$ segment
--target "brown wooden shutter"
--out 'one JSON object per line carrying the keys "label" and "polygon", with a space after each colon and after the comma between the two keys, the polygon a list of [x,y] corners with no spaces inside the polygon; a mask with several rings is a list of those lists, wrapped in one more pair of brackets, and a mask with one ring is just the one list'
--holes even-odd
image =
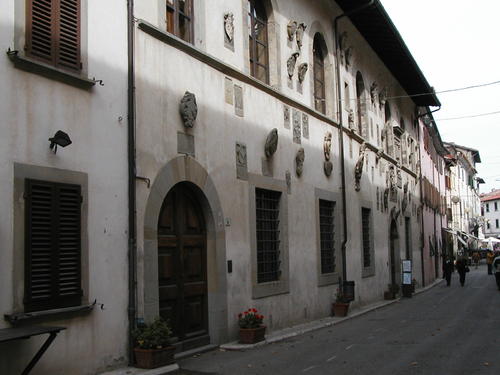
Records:
{"label": "brown wooden shutter", "polygon": [[60,66],[75,70],[80,70],[80,0],[59,0],[58,34],[56,41],[57,54],[58,58],[57,63]]}
{"label": "brown wooden shutter", "polygon": [[29,0],[27,8],[26,33],[26,53],[30,56],[44,60],[52,64],[55,64],[55,44],[54,42],[55,28],[54,16],[55,12],[55,0]]}
{"label": "brown wooden shutter", "polygon": [[79,305],[81,301],[81,190],[79,185],[60,184],[26,179],[25,250],[25,311],[32,311]]}
{"label": "brown wooden shutter", "polygon": [[44,61],[54,66],[77,71],[81,70],[80,37],[81,32],[80,13],[80,0],[28,0],[28,6],[26,28],[26,49],[27,55]]}

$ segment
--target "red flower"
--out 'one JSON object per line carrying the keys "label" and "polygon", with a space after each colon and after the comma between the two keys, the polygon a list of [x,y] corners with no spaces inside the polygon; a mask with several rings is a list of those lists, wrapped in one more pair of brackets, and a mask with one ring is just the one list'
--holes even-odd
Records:
{"label": "red flower", "polygon": [[254,308],[251,310],[255,313],[257,313],[257,310]]}
{"label": "red flower", "polygon": [[247,315],[248,313],[248,311],[245,311],[244,314]]}

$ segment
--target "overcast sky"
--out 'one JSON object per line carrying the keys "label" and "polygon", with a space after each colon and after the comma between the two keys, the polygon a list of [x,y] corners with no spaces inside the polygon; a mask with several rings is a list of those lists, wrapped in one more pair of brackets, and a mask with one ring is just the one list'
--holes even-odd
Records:
{"label": "overcast sky", "polygon": [[[500,0],[381,0],[384,7],[402,36],[416,61],[431,86],[435,88],[436,92],[491,82],[500,81]],[[500,83],[492,86],[448,93],[437,94],[443,106],[434,116],[443,141],[452,142],[479,150],[482,162],[476,166],[480,175],[487,183],[481,186],[481,192],[487,192],[494,188],[500,187],[500,114],[457,120],[444,121],[445,119],[500,111]]]}

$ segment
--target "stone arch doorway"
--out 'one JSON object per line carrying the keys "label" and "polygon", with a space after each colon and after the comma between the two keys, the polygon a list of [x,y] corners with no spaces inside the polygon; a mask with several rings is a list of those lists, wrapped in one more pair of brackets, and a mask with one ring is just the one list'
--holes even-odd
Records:
{"label": "stone arch doorway", "polygon": [[[223,222],[223,213],[217,189],[211,177],[199,162],[188,156],[180,156],[171,160],[158,171],[147,197],[147,201],[143,213],[138,212],[138,224],[143,220],[144,230],[143,255],[139,254],[139,315],[149,322],[160,315],[160,310],[165,308],[160,300],[159,274],[161,265],[159,250],[162,251],[159,241],[163,241],[165,223],[160,222],[162,213],[168,209],[164,206],[170,200],[169,193],[182,187],[182,194],[193,201],[193,209],[200,216],[195,219],[204,224],[206,236],[206,312],[206,325],[209,335],[200,335],[213,344],[220,344],[228,341],[227,293],[225,229]],[[197,340],[190,342],[187,338],[179,350],[187,350],[191,347],[204,344]],[[186,338],[194,335],[186,334]]]}
{"label": "stone arch doorway", "polygon": [[171,189],[163,202],[158,221],[158,279],[159,315],[170,322],[172,327],[174,336],[183,347],[201,346],[210,343],[208,321],[207,257],[207,237],[205,220],[201,206],[196,196],[197,190],[196,186],[189,182],[180,182]]}
{"label": "stone arch doorway", "polygon": [[396,221],[393,219],[390,226],[390,236],[389,257],[390,284],[398,284],[397,273],[397,254],[399,254],[399,237],[397,225]]}

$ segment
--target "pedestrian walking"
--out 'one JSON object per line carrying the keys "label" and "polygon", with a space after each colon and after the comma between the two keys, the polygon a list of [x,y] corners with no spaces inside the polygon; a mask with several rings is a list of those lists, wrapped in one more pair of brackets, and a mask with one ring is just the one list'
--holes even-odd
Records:
{"label": "pedestrian walking", "polygon": [[495,257],[492,263],[492,267],[495,275],[496,281],[497,286],[500,291],[500,255],[496,257]]}
{"label": "pedestrian walking", "polygon": [[469,268],[467,264],[467,259],[463,257],[460,257],[456,262],[456,267],[457,271],[459,274],[459,278],[461,286],[463,287],[465,283],[465,276],[468,271],[469,273]]}
{"label": "pedestrian walking", "polygon": [[478,266],[480,259],[480,255],[478,251],[475,251],[472,256],[472,259],[475,265],[475,269],[479,268],[478,267]]}
{"label": "pedestrian walking", "polygon": [[492,264],[495,257],[495,255],[492,250],[488,250],[486,257],[487,269],[489,275],[493,274],[492,273]]}
{"label": "pedestrian walking", "polygon": [[446,280],[447,286],[450,286],[451,281],[451,277],[453,270],[454,267],[453,262],[449,257],[445,262],[443,266],[443,269],[444,277]]}

